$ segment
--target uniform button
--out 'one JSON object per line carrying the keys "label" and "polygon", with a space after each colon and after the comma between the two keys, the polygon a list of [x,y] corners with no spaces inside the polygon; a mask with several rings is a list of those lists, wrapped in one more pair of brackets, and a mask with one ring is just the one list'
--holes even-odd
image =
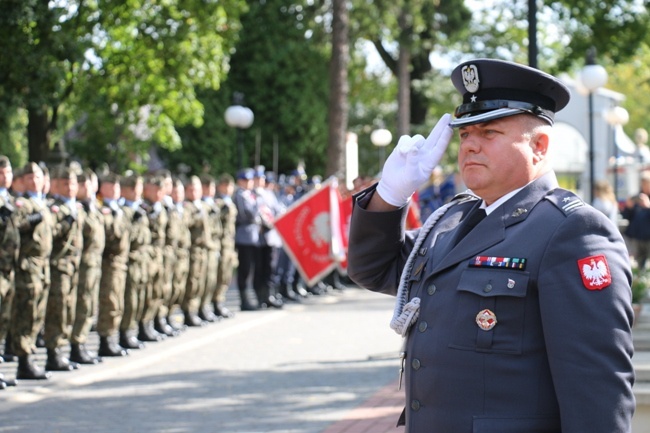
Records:
{"label": "uniform button", "polygon": [[493,287],[491,284],[487,284],[484,288],[483,291],[486,292],[486,293],[491,291]]}
{"label": "uniform button", "polygon": [[421,332],[425,332],[428,327],[428,323],[424,321],[421,321],[418,326],[418,330]]}
{"label": "uniform button", "polygon": [[430,284],[427,290],[427,291],[429,295],[433,295],[436,291],[437,289],[435,285],[436,284]]}
{"label": "uniform button", "polygon": [[420,402],[417,400],[413,400],[410,405],[412,410],[414,411],[418,411],[420,408]]}
{"label": "uniform button", "polygon": [[412,368],[415,370],[419,370],[421,364],[419,360],[420,359],[413,359],[412,362]]}

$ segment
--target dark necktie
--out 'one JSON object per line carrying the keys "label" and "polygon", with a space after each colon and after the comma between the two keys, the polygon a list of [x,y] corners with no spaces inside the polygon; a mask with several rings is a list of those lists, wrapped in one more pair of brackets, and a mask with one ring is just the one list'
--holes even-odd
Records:
{"label": "dark necktie", "polygon": [[467,216],[461,221],[457,229],[456,236],[454,244],[458,244],[481,220],[485,218],[487,214],[484,209],[478,207],[471,210]]}

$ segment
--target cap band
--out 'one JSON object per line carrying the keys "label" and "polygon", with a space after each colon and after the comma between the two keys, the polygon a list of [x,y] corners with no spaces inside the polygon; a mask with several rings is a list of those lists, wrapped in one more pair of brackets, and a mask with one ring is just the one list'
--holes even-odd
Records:
{"label": "cap band", "polygon": [[543,108],[537,105],[525,102],[505,100],[489,100],[487,101],[480,101],[463,104],[457,107],[455,111],[456,119],[450,122],[450,126],[455,127],[484,122],[495,119],[523,113],[528,113],[542,118],[552,125],[554,122],[554,112]]}

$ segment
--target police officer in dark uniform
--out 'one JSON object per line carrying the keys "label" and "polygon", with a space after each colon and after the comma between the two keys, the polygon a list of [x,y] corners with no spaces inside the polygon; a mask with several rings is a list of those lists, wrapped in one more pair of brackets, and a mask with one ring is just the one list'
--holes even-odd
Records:
{"label": "police officer in dark uniform", "polygon": [[[633,394],[631,276],[628,254],[618,229],[605,215],[586,204],[572,192],[560,188],[547,156],[554,113],[565,107],[571,94],[558,79],[537,70],[509,62],[481,59],[462,63],[452,73],[452,81],[464,98],[453,121],[445,114],[427,138],[403,136],[386,162],[379,184],[357,194],[350,230],[349,277],[370,290],[398,296],[391,327],[406,337],[402,363],[406,395],[405,424],[407,433],[540,432],[630,432],[635,403]],[[426,180],[441,158],[453,133],[452,127],[460,130],[459,171],[470,192],[460,195],[434,213],[418,231],[404,232],[404,221],[410,196]]]}

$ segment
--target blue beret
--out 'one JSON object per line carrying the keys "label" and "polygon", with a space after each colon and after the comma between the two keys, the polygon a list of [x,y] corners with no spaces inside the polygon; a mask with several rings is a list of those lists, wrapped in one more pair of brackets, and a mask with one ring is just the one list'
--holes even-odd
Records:
{"label": "blue beret", "polygon": [[486,122],[495,119],[525,113],[533,114],[553,125],[554,115],[569,103],[570,93],[567,87],[559,80],[551,75],[530,67],[511,62],[491,59],[475,59],[461,64],[454,69],[451,75],[452,82],[457,90],[463,95],[463,103],[455,109],[455,118],[451,123],[452,128]]}

